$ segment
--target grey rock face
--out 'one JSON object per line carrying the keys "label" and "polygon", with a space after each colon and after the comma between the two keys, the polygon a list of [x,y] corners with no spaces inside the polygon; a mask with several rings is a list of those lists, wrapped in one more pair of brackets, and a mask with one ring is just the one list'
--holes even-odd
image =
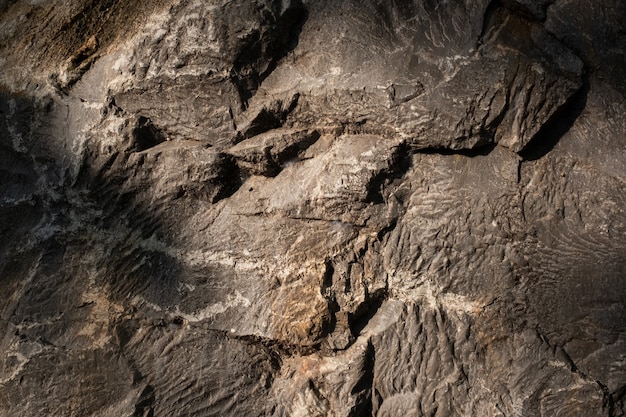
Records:
{"label": "grey rock face", "polygon": [[0,415],[127,416],[621,416],[626,414],[626,119],[624,41],[626,11],[620,1],[468,1],[193,0],[36,2],[0,1],[0,294]]}

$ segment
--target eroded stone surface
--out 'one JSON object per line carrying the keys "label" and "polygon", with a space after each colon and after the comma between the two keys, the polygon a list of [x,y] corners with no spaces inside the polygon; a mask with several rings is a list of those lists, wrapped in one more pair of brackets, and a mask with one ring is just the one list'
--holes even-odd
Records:
{"label": "eroded stone surface", "polygon": [[625,190],[624,7],[619,1],[484,1],[164,0],[132,4],[126,1],[26,2],[0,1],[0,293],[0,415],[137,416],[178,415],[342,416],[491,416],[514,415],[619,416],[625,414],[626,364],[626,212]]}

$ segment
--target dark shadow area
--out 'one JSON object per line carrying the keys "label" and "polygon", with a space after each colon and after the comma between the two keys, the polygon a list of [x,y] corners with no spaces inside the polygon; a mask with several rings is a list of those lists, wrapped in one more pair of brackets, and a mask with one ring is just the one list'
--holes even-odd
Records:
{"label": "dark shadow area", "polygon": [[0,0],[0,13],[1,13],[5,12],[8,8],[10,8],[12,4],[16,2],[18,0]]}
{"label": "dark shadow area", "polygon": [[455,150],[447,148],[430,148],[419,150],[414,151],[414,153],[426,154],[443,155],[458,155],[467,157],[471,158],[481,156],[486,156],[490,154],[495,148],[498,144],[492,143],[485,145],[481,146],[471,149],[465,149]]}
{"label": "dark shadow area", "polygon": [[624,385],[613,394],[608,397],[609,407],[609,416],[618,416],[621,414],[616,414],[616,409],[620,412],[626,409],[626,385]]}
{"label": "dark shadow area", "polygon": [[148,383],[141,393],[135,405],[135,409],[133,417],[154,417],[155,394],[155,389]]}
{"label": "dark shadow area", "polygon": [[[79,280],[78,263],[66,261],[64,253],[73,253],[94,263],[97,271],[95,285],[107,288],[113,300],[125,303],[138,294],[154,305],[172,305],[181,300],[179,276],[187,272],[177,259],[163,250],[140,243],[153,239],[166,245],[174,234],[179,215],[188,205],[200,202],[212,204],[232,195],[242,184],[242,174],[233,156],[217,153],[209,156],[210,173],[199,183],[180,181],[180,185],[155,192],[162,179],[151,173],[146,154],[153,151],[166,140],[166,135],[150,118],[138,115],[123,127],[121,149],[102,150],[97,143],[88,142],[79,173],[67,184],[69,168],[65,165],[74,158],[69,149],[50,149],[55,145],[46,143],[46,137],[65,130],[57,128],[64,123],[60,99],[52,98],[46,106],[39,99],[7,93],[0,96],[0,203],[0,232],[4,236],[0,243],[0,271],[7,263],[12,271],[26,271],[28,266],[14,265],[13,258],[20,256],[20,245],[23,239],[32,239],[32,233],[39,228],[51,231],[50,241],[60,248],[60,258],[46,270],[47,257],[41,257],[42,264],[36,267],[69,282],[61,286],[78,295],[86,287]],[[234,62],[234,71],[240,79],[241,94],[248,100],[255,92],[259,85],[276,67],[276,63],[297,46],[299,35],[308,16],[306,8],[300,0],[287,3],[275,0],[259,10],[261,31],[243,39]],[[118,23],[129,17],[124,12],[158,7],[159,1],[155,0],[144,6],[117,4],[108,0],[102,4],[84,3],[76,15],[64,23],[55,38],[68,46],[63,53],[71,57],[71,65],[77,65],[96,51],[83,51],[83,45],[93,33],[100,34],[106,21]],[[105,36],[98,36],[93,48],[103,48],[119,34],[111,31]],[[172,173],[189,169],[182,164],[170,166]],[[56,286],[40,274],[37,278],[45,281],[35,285]],[[32,143],[16,144],[16,137],[31,138]],[[112,101],[109,111],[120,111]],[[59,194],[53,198],[47,193],[53,189]],[[12,126],[6,126],[3,122],[11,120]],[[104,14],[104,21],[94,18]],[[39,43],[47,39],[43,33]]]}
{"label": "dark shadow area", "polygon": [[598,1],[554,2],[550,8],[550,13],[559,18],[548,19],[551,33],[576,54],[584,63],[590,77],[606,82],[626,98],[626,32],[626,3],[622,0],[604,0]]}
{"label": "dark shadow area", "polygon": [[502,11],[503,6],[499,0],[492,0],[485,10],[481,32],[478,38],[476,48],[479,49],[483,45],[489,42],[489,40],[493,34],[494,30],[501,26],[503,20]]}
{"label": "dark shadow area", "polygon": [[389,163],[389,169],[382,170],[372,177],[367,186],[367,191],[366,202],[371,202],[375,204],[384,203],[385,199],[383,193],[386,187],[394,181],[402,178],[409,170],[412,164],[411,152],[409,146],[403,143],[394,149],[391,160]]}
{"label": "dark shadow area", "polygon": [[[109,257],[101,260],[104,280],[100,285],[109,286],[111,298],[121,302],[139,295],[152,304],[159,306],[171,306],[183,301],[186,295],[180,288],[180,277],[187,274],[197,274],[186,269],[177,258],[163,249],[173,242],[178,231],[181,213],[189,213],[189,205],[200,204],[213,204],[235,192],[241,184],[240,172],[233,157],[223,154],[212,154],[204,149],[209,156],[214,156],[209,166],[185,167],[185,158],[178,158],[179,152],[202,152],[202,149],[168,148],[161,150],[157,148],[160,135],[151,124],[147,127],[140,116],[138,124],[132,123],[128,126],[124,141],[126,150],[114,151],[108,155],[99,153],[98,143],[88,145],[85,159],[73,189],[85,197],[85,208],[93,218],[90,232],[98,245],[114,245],[108,248]],[[207,169],[208,175],[202,175],[195,181],[187,177],[189,171]],[[147,143],[153,145],[144,151],[136,152],[137,147]],[[163,165],[170,169],[171,175],[160,171]],[[107,239],[102,242],[97,242],[99,234]]]}
{"label": "dark shadow area", "polygon": [[349,318],[349,323],[352,334],[354,337],[358,337],[370,321],[376,314],[388,296],[387,289],[382,289],[368,295],[367,299],[359,307]]}
{"label": "dark shadow area", "polygon": [[234,60],[231,79],[236,86],[245,111],[248,102],[255,94],[258,88],[265,78],[274,71],[279,61],[297,47],[300,34],[304,25],[308,18],[308,11],[300,0],[289,2],[288,8],[281,13],[280,8],[284,7],[282,2],[275,2],[272,13],[263,14],[262,27],[270,28],[262,32],[255,31],[244,39]]}
{"label": "dark shadow area", "polygon": [[22,240],[28,238],[28,233],[41,221],[44,214],[43,202],[41,196],[37,194],[39,176],[32,157],[27,151],[22,139],[27,135],[34,116],[34,108],[32,99],[24,96],[12,95],[5,92],[0,92],[0,271],[7,260],[8,254],[18,246]]}
{"label": "dark shadow area", "polygon": [[350,416],[356,417],[372,415],[373,408],[372,397],[373,393],[372,393],[374,378],[375,354],[374,347],[371,342],[368,342],[367,348],[363,365],[364,372],[359,380],[351,390],[351,394],[356,396],[355,406],[351,411]]}
{"label": "dark shadow area", "polygon": [[322,277],[322,281],[320,291],[321,294],[326,300],[330,314],[329,320],[324,323],[322,333],[325,336],[330,335],[337,327],[337,317],[336,313],[341,309],[332,290],[333,282],[333,276],[335,272],[334,262],[330,259],[325,259],[324,263],[325,267],[324,273]]}
{"label": "dark shadow area", "polygon": [[548,154],[558,143],[564,135],[568,132],[585,109],[590,88],[590,83],[588,74],[584,73],[582,79],[583,83],[580,89],[568,99],[566,103],[559,108],[548,120],[535,135],[533,138],[519,154],[524,160],[531,161],[537,160]]}
{"label": "dark shadow area", "polygon": [[[156,305],[172,301],[178,296],[176,289],[181,268],[177,260],[164,252],[135,245],[138,239],[167,234],[163,216],[137,197],[139,190],[128,189],[125,176],[134,174],[120,170],[121,155],[117,154],[106,159],[96,176],[91,169],[97,161],[86,156],[81,171],[73,185],[66,183],[68,164],[75,155],[63,156],[62,149],[51,149],[55,143],[44,143],[59,122],[54,106],[44,100],[2,92],[0,96],[0,237],[0,282],[8,301],[14,297],[12,291],[21,291],[22,295],[8,311],[14,311],[13,322],[47,320],[79,307],[82,292],[86,290],[84,263],[76,261],[82,257],[96,267],[98,272],[95,284],[108,289],[114,299],[121,301],[140,295]],[[149,146],[160,137],[147,120],[140,120],[128,129],[133,137],[129,149]],[[62,334],[67,323],[59,322],[54,331]],[[230,193],[233,187],[228,185],[223,192]],[[99,151],[95,150],[90,155],[97,155]]]}
{"label": "dark shadow area", "polygon": [[241,141],[283,126],[287,118],[295,109],[301,94],[297,93],[287,100],[275,100],[264,106],[259,110],[245,127],[238,132],[237,142]]}
{"label": "dark shadow area", "polygon": [[130,133],[126,135],[129,145],[128,150],[138,152],[143,151],[158,145],[166,140],[166,136],[163,132],[156,128],[150,119],[143,116],[138,116]]}

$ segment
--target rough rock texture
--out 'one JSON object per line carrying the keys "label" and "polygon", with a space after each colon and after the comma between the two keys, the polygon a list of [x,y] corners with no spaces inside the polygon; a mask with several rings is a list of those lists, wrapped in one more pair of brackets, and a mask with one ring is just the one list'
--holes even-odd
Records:
{"label": "rough rock texture", "polygon": [[626,4],[621,0],[342,0],[73,0],[65,1],[3,0],[0,9],[0,416],[597,416],[626,416]]}

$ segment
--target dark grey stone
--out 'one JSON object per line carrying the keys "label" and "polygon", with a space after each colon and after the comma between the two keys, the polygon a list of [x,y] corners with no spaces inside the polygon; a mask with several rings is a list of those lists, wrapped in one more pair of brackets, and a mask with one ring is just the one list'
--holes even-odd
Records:
{"label": "dark grey stone", "polygon": [[275,0],[25,1],[0,1],[0,299],[0,416],[164,416],[624,416],[626,388],[626,119],[624,41],[626,10],[621,1],[430,0],[388,1]]}

